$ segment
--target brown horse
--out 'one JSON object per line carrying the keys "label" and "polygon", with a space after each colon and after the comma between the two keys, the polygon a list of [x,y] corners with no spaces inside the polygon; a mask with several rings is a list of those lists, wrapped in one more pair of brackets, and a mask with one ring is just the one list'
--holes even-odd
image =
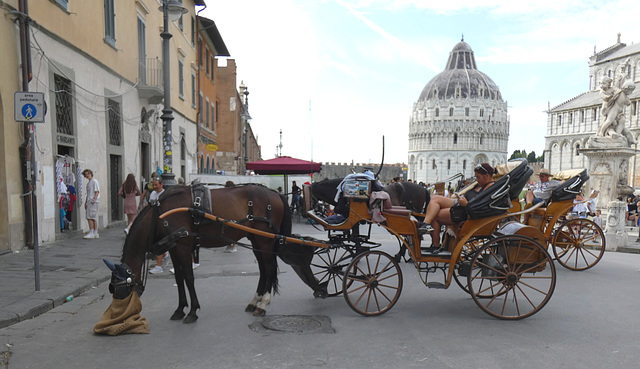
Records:
{"label": "brown horse", "polygon": [[[417,184],[409,182],[398,182],[385,186],[383,190],[389,194],[393,206],[403,206],[415,213],[424,213],[430,200],[430,195],[426,188]],[[322,181],[311,184],[312,202],[314,206],[316,201],[320,200],[338,207],[338,202],[334,201],[337,191],[337,186],[342,182],[343,178],[336,178],[334,179],[326,179]]]}
{"label": "brown horse", "polygon": [[[141,296],[146,280],[148,266],[145,262],[147,253],[160,255],[168,250],[175,270],[175,278],[178,288],[178,306],[170,320],[184,319],[183,323],[192,323],[198,319],[196,312],[200,305],[195,291],[192,258],[197,256],[198,247],[222,247],[248,237],[259,266],[260,277],[255,295],[245,310],[261,316],[266,313],[266,307],[270,302],[272,293],[278,293],[277,256],[292,266],[301,279],[314,290],[314,297],[326,297],[326,286],[320,286],[311,271],[310,265],[315,248],[281,242],[282,237],[291,235],[291,217],[286,200],[274,191],[260,185],[249,184],[234,187],[209,190],[201,186],[200,196],[192,195],[191,186],[174,186],[164,191],[157,202],[146,207],[136,218],[125,241],[121,261],[130,274],[130,283],[121,282],[120,287],[126,285],[130,290],[134,288]],[[206,201],[206,191],[210,192],[211,213],[222,219],[238,223],[256,230],[279,235],[275,238],[263,237],[230,226],[221,221],[213,221],[203,216],[203,210],[194,209]],[[192,208],[188,211],[176,212],[161,218],[162,213],[178,208]],[[191,308],[186,317],[183,309],[188,306],[185,284],[191,299]]]}

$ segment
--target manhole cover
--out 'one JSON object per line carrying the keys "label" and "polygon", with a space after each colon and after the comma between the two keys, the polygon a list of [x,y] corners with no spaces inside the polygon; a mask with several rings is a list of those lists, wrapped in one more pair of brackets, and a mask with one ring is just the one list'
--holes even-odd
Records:
{"label": "manhole cover", "polygon": [[257,332],[272,331],[286,333],[335,333],[335,330],[331,327],[331,323],[329,318],[325,316],[282,315],[276,315],[274,316],[269,316],[259,319],[250,325],[251,329]]}

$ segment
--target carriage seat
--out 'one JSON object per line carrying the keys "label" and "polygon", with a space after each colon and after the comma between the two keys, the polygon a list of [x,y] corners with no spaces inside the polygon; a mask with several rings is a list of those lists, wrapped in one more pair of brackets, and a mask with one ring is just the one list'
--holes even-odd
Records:
{"label": "carriage seat", "polygon": [[516,199],[532,173],[532,171],[526,160],[522,160],[518,163],[517,167],[506,173],[500,178],[489,188],[481,192],[472,199],[465,208],[468,214],[470,219],[476,219],[494,216],[504,214],[511,206],[512,200]]}
{"label": "carriage seat", "polygon": [[565,179],[565,181],[552,190],[552,193],[550,198],[550,202],[559,201],[573,200],[576,198],[577,194],[581,192],[581,189],[584,184],[589,178],[589,176],[586,169],[584,169],[575,174],[575,171],[569,174],[574,174],[571,178],[563,178],[562,172],[554,174],[554,179]]}

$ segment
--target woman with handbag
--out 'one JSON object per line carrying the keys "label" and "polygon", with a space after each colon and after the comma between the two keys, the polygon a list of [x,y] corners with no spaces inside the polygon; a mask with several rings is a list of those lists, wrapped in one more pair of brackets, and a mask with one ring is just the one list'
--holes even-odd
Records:
{"label": "woman with handbag", "polygon": [[124,198],[124,211],[127,216],[128,222],[127,228],[123,231],[128,234],[129,229],[135,218],[137,214],[136,197],[141,195],[140,191],[137,185],[134,174],[129,173],[125,181],[120,188],[118,192],[118,195]]}
{"label": "woman with handbag", "polygon": [[436,195],[431,198],[426,211],[426,215],[424,220],[426,231],[431,234],[432,240],[432,245],[431,249],[437,251],[440,247],[440,231],[441,225],[452,225],[463,221],[467,219],[467,214],[465,208],[470,200],[486,189],[494,184],[493,176],[497,170],[487,163],[481,163],[474,168],[474,172],[477,184],[463,195],[457,193],[451,198]]}

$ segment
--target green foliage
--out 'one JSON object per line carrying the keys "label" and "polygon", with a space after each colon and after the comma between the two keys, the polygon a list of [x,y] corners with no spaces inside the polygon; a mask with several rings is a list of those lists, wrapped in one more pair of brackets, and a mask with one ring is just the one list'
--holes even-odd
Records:
{"label": "green foliage", "polygon": [[515,150],[509,159],[510,160],[521,158],[526,158],[529,163],[542,162],[544,162],[544,154],[540,156],[536,156],[535,151],[533,151],[528,154],[527,154],[526,150]]}

